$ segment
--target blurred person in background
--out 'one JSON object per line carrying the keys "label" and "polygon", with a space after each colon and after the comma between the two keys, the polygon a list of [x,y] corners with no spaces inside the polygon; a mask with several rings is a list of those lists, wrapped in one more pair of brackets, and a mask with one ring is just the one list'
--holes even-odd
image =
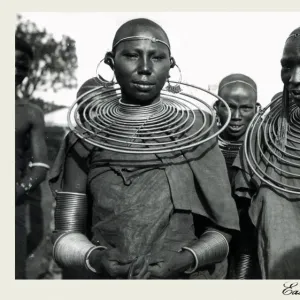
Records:
{"label": "blurred person in background", "polygon": [[[36,189],[40,183],[44,181],[49,167],[47,159],[47,150],[44,133],[44,116],[42,110],[38,107],[21,98],[16,95],[15,110],[15,206],[15,279],[26,279],[25,271],[26,267],[27,249],[26,211],[26,207],[28,194]],[[33,59],[33,52],[29,44],[16,36],[15,41],[15,87],[22,84],[23,80],[28,76],[31,63]]]}

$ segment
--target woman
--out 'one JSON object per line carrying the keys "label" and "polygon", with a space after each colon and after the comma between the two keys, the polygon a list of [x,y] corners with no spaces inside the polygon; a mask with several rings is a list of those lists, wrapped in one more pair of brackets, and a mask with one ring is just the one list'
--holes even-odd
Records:
{"label": "woman", "polygon": [[[256,112],[258,104],[257,101],[257,87],[255,82],[249,77],[243,74],[232,74],[222,79],[219,85],[218,94],[221,97],[226,101],[230,108],[232,113],[230,122],[224,131],[218,137],[221,150],[225,158],[230,180],[231,183],[234,175],[234,170],[232,167],[234,161],[242,144],[248,126]],[[215,107],[221,127],[225,124],[228,116],[225,106],[221,101],[217,101]]]}
{"label": "woman", "polygon": [[[246,131],[250,122],[254,116],[259,105],[257,102],[257,86],[253,79],[243,74],[230,74],[222,79],[219,85],[218,95],[224,99],[231,109],[231,119],[227,127],[218,137],[219,145],[225,159],[230,182],[232,187],[234,186],[234,178],[236,169],[233,164],[243,143]],[[239,199],[236,204],[239,210],[241,234],[233,239],[231,243],[229,275],[228,273],[229,278],[244,279],[254,278],[258,276],[253,269],[253,264],[256,260],[256,254],[255,231],[248,214],[250,202]],[[224,126],[228,114],[222,101],[216,101],[215,108],[220,121],[219,126]]]}
{"label": "woman", "polygon": [[290,34],[285,43],[281,60],[281,78],[284,85],[283,93],[279,95],[258,115],[254,118],[249,131],[245,139],[245,144],[242,154],[234,164],[239,170],[236,176],[234,192],[235,196],[243,201],[250,201],[249,214],[258,234],[257,238],[259,265],[264,279],[292,279],[300,277],[300,267],[298,260],[300,253],[300,240],[299,221],[300,209],[300,189],[299,185],[300,169],[299,164],[300,158],[299,154],[300,101],[300,26]]}
{"label": "woman", "polygon": [[[50,182],[57,199],[54,255],[57,262],[64,268],[78,268],[83,278],[85,269],[90,277],[106,279],[129,278],[224,278],[226,274],[226,258],[231,234],[238,229],[238,217],[234,202],[230,195],[230,189],[224,160],[215,140],[215,138],[191,151],[171,153],[158,153],[134,154],[110,151],[104,142],[102,147],[94,147],[71,133],[66,139],[53,169]],[[169,76],[170,68],[175,67],[175,61],[170,52],[170,45],[167,35],[159,25],[147,19],[136,19],[123,24],[116,33],[111,52],[107,53],[104,60],[112,69],[121,89],[121,101],[116,104],[124,112],[122,121],[131,122],[133,115],[138,117],[162,105],[161,91]],[[83,211],[88,211],[90,215],[88,228],[85,232]],[[213,179],[215,185],[214,190],[210,188]],[[204,121],[197,117],[197,122]]]}

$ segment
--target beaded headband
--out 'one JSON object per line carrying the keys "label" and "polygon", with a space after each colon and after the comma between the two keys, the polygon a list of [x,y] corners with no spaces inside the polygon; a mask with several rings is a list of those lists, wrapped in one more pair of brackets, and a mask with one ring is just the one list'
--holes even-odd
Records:
{"label": "beaded headband", "polygon": [[245,81],[241,80],[233,80],[235,81],[231,81],[227,83],[226,83],[220,87],[219,86],[219,91],[220,91],[226,86],[230,84],[237,83],[243,83],[249,86],[256,92],[258,91],[250,84]]}
{"label": "beaded headband", "polygon": [[171,52],[170,47],[167,43],[161,40],[157,39],[153,37],[139,36],[131,36],[129,37],[123,38],[118,41],[114,44],[112,49],[115,49],[117,45],[119,45],[121,42],[135,40],[150,40],[155,43],[158,42],[163,44],[167,46],[170,52]]}

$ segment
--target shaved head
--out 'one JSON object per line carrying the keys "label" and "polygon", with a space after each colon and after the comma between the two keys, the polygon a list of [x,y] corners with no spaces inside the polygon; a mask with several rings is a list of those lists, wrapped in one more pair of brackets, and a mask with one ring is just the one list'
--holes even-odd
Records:
{"label": "shaved head", "polygon": [[300,27],[296,28],[298,29],[293,30],[291,34],[288,37],[285,44],[281,61],[281,67],[282,65],[281,73],[281,77],[283,82],[289,93],[289,98],[293,99],[296,105],[300,108]]}
{"label": "shaved head", "polygon": [[127,22],[122,25],[117,31],[114,38],[112,47],[119,41],[124,38],[130,37],[133,36],[142,36],[151,38],[155,38],[161,40],[169,45],[170,48],[170,43],[167,35],[165,31],[156,23],[148,19],[142,18],[138,18],[140,19],[134,19]]}
{"label": "shaved head", "polygon": [[253,79],[246,75],[238,73],[234,74],[231,74],[222,79],[222,80],[219,85],[219,90],[218,94],[220,95],[222,89],[226,86],[230,85],[243,84],[250,87],[257,93],[257,86]]}
{"label": "shaved head", "polygon": [[300,35],[300,27],[298,27],[298,28],[292,31],[288,38],[286,42],[290,41],[291,39],[292,41],[295,36],[296,38],[296,35]]}
{"label": "shaved head", "polygon": [[299,27],[293,31],[292,34],[299,33],[300,35],[300,27]]}

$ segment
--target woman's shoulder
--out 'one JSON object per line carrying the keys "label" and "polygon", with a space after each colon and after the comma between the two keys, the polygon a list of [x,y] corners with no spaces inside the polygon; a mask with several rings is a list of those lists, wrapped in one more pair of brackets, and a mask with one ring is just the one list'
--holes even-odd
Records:
{"label": "woman's shoulder", "polygon": [[85,139],[74,132],[70,131],[65,137],[65,141],[68,151],[71,155],[76,155],[81,158],[87,158],[94,148],[94,146]]}

